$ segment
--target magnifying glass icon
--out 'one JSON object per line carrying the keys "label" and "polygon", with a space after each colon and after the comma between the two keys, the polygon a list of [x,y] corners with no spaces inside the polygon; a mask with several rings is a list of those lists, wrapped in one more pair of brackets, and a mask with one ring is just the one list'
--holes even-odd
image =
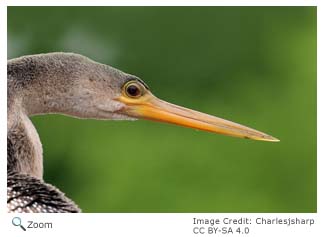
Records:
{"label": "magnifying glass icon", "polygon": [[12,224],[15,226],[20,226],[21,229],[25,231],[26,231],[25,227],[21,224],[21,218],[19,217],[14,217],[12,220]]}

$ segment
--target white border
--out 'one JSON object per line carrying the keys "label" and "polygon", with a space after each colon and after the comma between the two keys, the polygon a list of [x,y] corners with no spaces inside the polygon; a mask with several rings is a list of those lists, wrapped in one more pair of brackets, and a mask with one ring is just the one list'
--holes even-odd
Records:
{"label": "white border", "polygon": [[[6,80],[7,76],[7,66],[6,68],[7,55],[7,11],[5,6],[1,3],[0,4],[0,43],[3,47],[0,51],[0,79],[1,77],[0,84],[0,95],[1,97],[0,102],[1,110],[4,111],[0,115],[1,126],[0,127],[2,136],[0,138],[0,185],[1,189],[0,193],[0,210],[5,210],[6,206],[6,195],[1,195],[5,193],[4,187],[6,187],[6,183],[7,163],[5,158],[7,155],[7,148],[6,150],[7,142],[5,137],[6,131],[7,117],[5,112],[7,109],[7,94],[6,92],[7,84]],[[3,215],[0,215],[0,222],[3,223]]]}
{"label": "white border", "polygon": [[323,220],[325,225],[324,215],[325,209],[324,203],[325,199],[325,191],[324,184],[325,176],[324,171],[325,165],[324,159],[325,155],[324,148],[324,139],[322,134],[324,134],[325,128],[323,121],[325,121],[324,108],[324,100],[325,96],[324,92],[325,86],[324,81],[325,75],[324,68],[324,58],[325,52],[324,43],[319,42],[325,42],[325,25],[324,27],[325,19],[325,4],[320,4],[322,5],[318,5],[317,14],[317,212],[322,214]]}
{"label": "white border", "polygon": [[[261,227],[252,227],[253,234],[242,236],[306,236],[307,234],[311,236],[321,236],[325,231],[321,228],[324,223],[324,202],[325,198],[324,191],[324,149],[322,146],[322,134],[324,134],[324,110],[321,106],[324,99],[324,69],[324,46],[325,39],[324,35],[325,27],[324,25],[325,15],[323,0],[315,1],[302,0],[298,1],[288,0],[261,1],[263,0],[247,1],[239,0],[235,1],[227,0],[222,1],[210,0],[195,1],[191,0],[175,0],[155,1],[143,0],[139,1],[125,0],[116,1],[94,0],[90,1],[66,0],[28,0],[6,0],[0,2],[0,26],[2,51],[0,51],[1,57],[1,76],[0,93],[2,97],[0,103],[2,111],[6,110],[6,69],[5,65],[7,58],[7,28],[7,13],[6,6],[121,6],[125,5],[132,6],[142,5],[159,6],[177,6],[181,5],[202,6],[256,6],[318,6],[317,29],[317,67],[318,83],[317,94],[318,104],[317,108],[318,132],[318,144],[317,152],[318,156],[317,173],[317,191],[318,203],[317,214],[299,214],[297,215],[306,218],[315,218],[317,222],[314,228],[306,228],[298,227],[294,229],[286,228],[279,226]],[[83,234],[88,235],[102,233],[113,236],[195,236],[192,232],[192,217],[200,216],[208,218],[212,217],[214,218],[231,216],[235,217],[245,216],[249,216],[253,218],[259,216],[279,217],[297,216],[293,214],[88,214],[74,215],[68,214],[64,215],[60,214],[52,215],[47,214],[41,215],[39,214],[35,216],[27,215],[22,215],[24,220],[29,219],[45,221],[51,220],[56,223],[57,227],[52,231],[36,231],[24,232],[24,235],[37,236],[56,236],[60,234]],[[0,218],[1,226],[0,232],[1,236],[22,236],[21,229],[11,226],[11,219],[13,215],[4,213],[5,208],[3,190],[0,192],[1,214]],[[0,187],[6,187],[6,163],[4,158],[6,155],[6,141],[4,137],[6,133],[4,126],[1,126],[1,136],[0,141],[1,147],[0,172]],[[1,115],[1,124],[6,124],[6,117],[4,112]],[[2,232],[7,233],[7,235],[3,235]]]}
{"label": "white border", "polygon": [[251,0],[247,1],[243,0],[200,0],[202,1],[196,0],[87,0],[55,0],[57,1],[49,0],[5,0],[5,5],[12,6],[297,6],[315,6],[322,1],[310,0],[275,0],[271,1],[267,0]]}

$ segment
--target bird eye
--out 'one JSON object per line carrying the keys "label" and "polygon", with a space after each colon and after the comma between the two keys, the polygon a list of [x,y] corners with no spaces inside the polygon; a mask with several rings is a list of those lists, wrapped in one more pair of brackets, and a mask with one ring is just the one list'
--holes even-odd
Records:
{"label": "bird eye", "polygon": [[132,98],[137,98],[143,95],[143,87],[137,83],[135,82],[131,82],[127,83],[124,87],[124,90],[126,95]]}

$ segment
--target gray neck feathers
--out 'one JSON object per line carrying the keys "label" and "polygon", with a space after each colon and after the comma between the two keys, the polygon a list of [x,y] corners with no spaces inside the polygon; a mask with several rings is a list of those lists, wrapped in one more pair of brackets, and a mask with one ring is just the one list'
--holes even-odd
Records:
{"label": "gray neck feathers", "polygon": [[7,127],[8,171],[10,171],[27,174],[42,179],[43,172],[42,147],[38,134],[28,116],[37,114],[54,113],[58,113],[69,114],[68,110],[79,102],[74,100],[73,95],[75,80],[91,73],[96,76],[98,73],[102,73],[104,65],[98,64],[80,55],[61,53],[53,53],[51,54],[37,55],[18,58],[8,61],[7,65],[8,85],[8,99],[7,110],[8,114]]}

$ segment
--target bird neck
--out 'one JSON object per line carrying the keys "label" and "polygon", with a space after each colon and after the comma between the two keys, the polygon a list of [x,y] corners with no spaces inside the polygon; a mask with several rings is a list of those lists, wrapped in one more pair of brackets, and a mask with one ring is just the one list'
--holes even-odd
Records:
{"label": "bird neck", "polygon": [[[42,145],[38,134],[29,117],[36,114],[44,114],[61,112],[65,110],[65,105],[68,104],[66,97],[62,96],[64,92],[70,88],[66,79],[63,85],[64,80],[59,80],[60,73],[57,71],[62,71],[61,64],[56,62],[48,63],[46,65],[36,58],[18,58],[20,59],[9,60],[7,64],[7,73],[8,77],[7,84],[7,154],[7,168],[8,172],[14,172],[26,174],[42,179],[43,173],[43,166]],[[52,75],[58,75],[58,78]]]}
{"label": "bird neck", "polygon": [[20,108],[16,105],[12,105],[8,110],[7,133],[7,172],[13,172],[27,174],[37,178],[42,179],[43,175],[43,168],[42,145],[40,139],[36,130],[31,121],[26,114],[22,108]]}
{"label": "bird neck", "polygon": [[[83,57],[77,57],[72,54],[54,53],[50,54],[26,56],[7,61],[7,156],[7,166],[8,172],[14,172],[26,174],[39,178],[43,177],[43,166],[42,145],[38,134],[29,117],[33,115],[41,114],[58,113],[73,116],[83,117],[83,110],[78,108],[78,103],[81,99],[74,96],[74,90],[78,90],[75,85],[75,81],[84,75],[90,69],[86,66],[90,63]],[[84,96],[87,101],[87,91]],[[74,111],[70,112],[73,107]]]}

